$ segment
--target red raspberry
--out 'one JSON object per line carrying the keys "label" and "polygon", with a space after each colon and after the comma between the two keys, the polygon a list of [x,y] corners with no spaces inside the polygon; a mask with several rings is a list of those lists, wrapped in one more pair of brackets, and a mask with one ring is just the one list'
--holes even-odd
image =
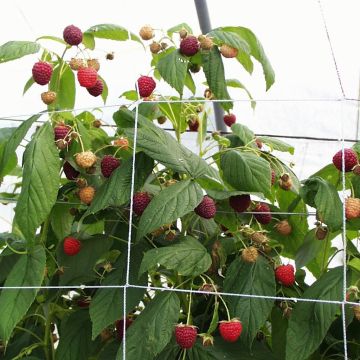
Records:
{"label": "red raspberry", "polygon": [[219,324],[219,331],[221,336],[225,341],[230,342],[235,342],[240,337],[242,330],[242,326],[241,322],[237,319],[233,319],[229,321],[221,321]]}
{"label": "red raspberry", "polygon": [[151,77],[146,76],[142,76],[137,80],[137,84],[139,91],[139,93],[141,97],[149,97],[152,93],[154,90],[156,86],[156,84],[153,78]]}
{"label": "red raspberry", "polygon": [[111,176],[112,172],[119,166],[120,166],[120,160],[110,155],[105,155],[102,160],[101,163],[101,171],[103,175],[103,176],[107,178]]}
{"label": "red raspberry", "polygon": [[189,349],[193,347],[196,341],[197,335],[197,329],[195,326],[179,324],[175,326],[175,335],[176,341],[179,346],[184,349]]}
{"label": "red raspberry", "polygon": [[54,133],[55,141],[62,139],[63,140],[67,140],[67,138],[71,130],[71,127],[66,125],[61,124],[54,127]]}
{"label": "red raspberry", "polygon": [[103,83],[101,79],[98,79],[96,82],[95,86],[88,88],[87,87],[87,91],[93,96],[96,97],[102,94],[103,90]]}
{"label": "red raspberry", "polygon": [[[122,341],[124,334],[123,323],[124,325],[124,319],[119,319],[121,320],[117,320],[115,324],[117,336],[117,339],[120,341]],[[128,329],[128,327],[132,324],[134,320],[131,318],[127,317],[125,321],[125,328]]]}
{"label": "red raspberry", "polygon": [[146,192],[139,192],[135,194],[133,198],[133,211],[134,211],[136,215],[140,216],[144,211],[149,204],[151,200],[151,199],[150,195]]}
{"label": "red raspberry", "polygon": [[199,50],[200,46],[200,44],[198,40],[195,36],[190,35],[183,39],[180,44],[180,51],[183,55],[188,56],[192,56],[196,54]]}
{"label": "red raspberry", "polygon": [[63,31],[63,37],[66,43],[67,43],[70,45],[78,45],[82,42],[83,36],[83,34],[81,30],[77,27],[73,25],[68,25]]}
{"label": "red raspberry", "polygon": [[202,217],[206,219],[210,219],[214,217],[216,213],[216,208],[214,200],[209,197],[210,196],[205,195],[199,205],[194,209],[195,213]]}
{"label": "red raspberry", "polygon": [[35,82],[40,85],[44,85],[48,84],[51,78],[52,72],[52,65],[46,62],[40,61],[33,65],[32,71],[32,75]]}
{"label": "red raspberry", "polygon": [[79,175],[80,174],[69,162],[65,161],[63,165],[64,174],[68,180],[75,180]]}
{"label": "red raspberry", "polygon": [[235,114],[227,114],[225,115],[224,115],[223,119],[225,124],[229,127],[230,127],[236,122],[236,118]]}
{"label": "red raspberry", "polygon": [[199,118],[196,117],[192,118],[192,119],[188,121],[189,130],[194,132],[198,131],[199,125],[200,124],[198,119]]}
{"label": "red raspberry", "polygon": [[286,265],[282,265],[278,266],[275,270],[275,277],[277,281],[286,287],[292,286],[295,282],[295,280],[294,267],[290,264]]}
{"label": "red raspberry", "polygon": [[[350,171],[358,164],[358,160],[357,153],[353,150],[349,148],[345,148],[347,149],[344,149],[345,161],[345,172],[349,172]],[[338,170],[342,171],[342,150],[340,150],[334,155],[332,160],[334,165]]]}
{"label": "red raspberry", "polygon": [[250,195],[237,195],[235,196],[231,196],[229,199],[229,203],[230,205],[235,211],[240,213],[246,211],[250,205],[251,201]]}
{"label": "red raspberry", "polygon": [[66,237],[63,242],[63,249],[65,254],[69,256],[71,256],[75,255],[79,252],[81,248],[81,244],[79,240],[73,237]]}
{"label": "red raspberry", "polygon": [[270,223],[272,219],[272,217],[270,213],[270,208],[268,204],[260,202],[260,203],[257,204],[254,210],[254,212],[258,212],[262,214],[254,214],[255,217],[258,222],[265,225]]}
{"label": "red raspberry", "polygon": [[77,73],[77,77],[81,87],[91,88],[95,86],[97,82],[98,78],[97,72],[94,68],[86,67],[88,68],[84,67],[79,69]]}

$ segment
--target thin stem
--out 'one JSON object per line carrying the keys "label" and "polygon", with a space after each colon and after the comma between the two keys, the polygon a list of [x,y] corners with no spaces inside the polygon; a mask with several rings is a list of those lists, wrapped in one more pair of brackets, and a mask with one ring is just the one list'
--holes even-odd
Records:
{"label": "thin stem", "polygon": [[191,292],[189,294],[189,301],[188,308],[187,321],[187,325],[190,325],[191,313],[192,296],[192,285],[194,284],[191,284]]}
{"label": "thin stem", "polygon": [[19,326],[16,326],[15,329],[25,332],[31,335],[41,342],[42,342],[42,339],[36,334],[30,330]]}

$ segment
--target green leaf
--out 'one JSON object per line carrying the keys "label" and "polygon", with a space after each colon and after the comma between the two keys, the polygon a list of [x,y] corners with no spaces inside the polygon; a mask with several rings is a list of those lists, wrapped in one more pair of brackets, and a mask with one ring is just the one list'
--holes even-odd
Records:
{"label": "green leaf", "polygon": [[[92,203],[84,215],[84,218],[90,214],[95,213],[110,206],[121,206],[129,202],[130,202],[131,182],[132,166],[132,157],[122,163],[112,174],[111,177],[104,182],[97,191],[97,193]],[[135,170],[135,191],[137,191],[144,183],[146,179],[153,169],[153,162],[143,153],[139,153],[136,155]]]}
{"label": "green leaf", "polygon": [[255,136],[255,135],[247,126],[237,123],[236,123],[231,126],[232,133],[233,132],[242,142],[244,146],[254,140]]}
{"label": "green leaf", "polygon": [[98,74],[99,79],[101,79],[103,83],[103,90],[101,96],[104,103],[105,105],[106,103],[106,102],[108,95],[108,87],[106,81],[99,75]]}
{"label": "green leaf", "polygon": [[187,180],[181,181],[163,190],[156,196],[152,200],[145,210],[141,217],[138,227],[137,236],[137,240],[141,239],[143,236],[165,224],[169,224],[193,210],[201,201],[203,197],[202,190],[198,184],[189,179]]}
{"label": "green leaf", "polygon": [[130,91],[126,91],[122,93],[119,97],[119,98],[123,97],[127,99],[128,100],[134,101],[138,100],[138,96],[136,91],[134,90],[128,90]]}
{"label": "green leaf", "polygon": [[353,258],[353,259],[349,261],[348,266],[357,271],[360,273],[360,259],[358,258]]}
{"label": "green leaf", "polygon": [[32,76],[31,76],[27,82],[26,83],[23,90],[23,95],[25,95],[25,94],[35,82]]}
{"label": "green leaf", "polygon": [[[269,296],[276,296],[276,289],[275,278],[273,268],[264,257],[259,256],[255,263],[249,263],[245,262],[240,258],[235,259],[228,268],[224,282],[224,292],[230,293],[241,294]],[[241,337],[242,341],[250,348],[258,330],[265,322],[270,312],[274,302],[273,300],[248,297],[239,297],[227,297],[230,313],[232,317],[238,317],[243,324],[243,333]]]}
{"label": "green leaf", "polygon": [[243,52],[247,53],[251,52],[249,46],[246,41],[245,41],[234,32],[232,32],[224,31],[224,28],[218,28],[213,30],[208,33],[208,36],[213,37],[215,41],[218,45],[226,44]]}
{"label": "green leaf", "polygon": [[[3,168],[0,167],[0,183],[5,175],[12,175],[14,170],[16,171],[17,163],[17,156],[15,152],[15,151],[11,154],[10,154],[8,158],[7,158]],[[6,147],[10,138],[12,137],[17,128],[1,128],[0,131],[0,162],[1,162],[3,158],[3,154]],[[7,193],[3,193],[2,192],[1,197],[8,197],[8,195],[4,195]]]}
{"label": "green leaf", "polygon": [[40,46],[38,43],[29,41],[10,41],[0,46],[0,63],[6,62],[20,58],[30,54],[35,54],[40,50]]}
{"label": "green leaf", "polygon": [[159,264],[170,270],[176,270],[180,275],[187,276],[197,276],[208,270],[211,264],[211,258],[206,249],[198,240],[190,236],[186,236],[181,238],[179,243],[165,247],[153,249],[145,253],[143,260],[140,267],[139,274],[142,274],[147,271],[154,268]]}
{"label": "green leaf", "polygon": [[270,166],[268,162],[260,157],[255,155],[252,153],[242,152],[234,150],[230,150],[221,156],[221,167],[223,171],[223,175],[226,182],[227,182],[237,190],[253,192],[260,192],[266,194],[270,193],[271,177]]}
{"label": "green leaf", "polygon": [[[331,324],[334,320],[336,314],[339,310],[339,305],[323,303],[302,301],[297,303],[290,318],[287,334],[286,360],[305,360],[316,350],[323,340]],[[343,277],[343,267],[338,267],[331,270],[325,274],[303,293],[303,298],[307,298],[321,300],[336,300],[340,301],[342,295]]]}
{"label": "green leaf", "polygon": [[[27,290],[21,289],[11,289],[9,290],[3,289],[0,295],[0,306],[2,310],[0,313],[0,336],[4,342],[8,341],[14,328],[27,312],[34,300],[38,291],[37,289],[25,289]],[[9,274],[4,285],[6,287],[15,287],[40,286],[44,277],[46,258],[45,249],[41,246],[37,246],[31,251],[29,251],[27,255],[22,255],[16,263]]]}
{"label": "green leaf", "polygon": [[251,106],[254,110],[256,106],[256,102],[249,91],[239,80],[235,79],[227,79],[226,81],[226,85],[229,87],[239,88],[244,90],[247,94],[249,98],[251,101]]}
{"label": "green leaf", "polygon": [[242,39],[247,43],[250,48],[250,53],[254,58],[260,62],[263,68],[266,84],[266,90],[269,90],[275,81],[275,74],[273,69],[270,63],[260,42],[253,32],[249,29],[244,27],[223,27],[222,30],[235,33]]}
{"label": "green leaf", "polygon": [[[156,295],[154,299],[150,302],[132,325],[126,332],[126,360],[153,360],[165,347],[173,335],[174,327],[178,320],[180,308],[180,302],[177,294],[169,291],[165,291]],[[117,359],[123,359],[123,349],[121,345],[117,355]],[[141,334],[141,341],[139,341],[139,334]]]}
{"label": "green leaf", "polygon": [[51,226],[54,233],[58,240],[61,241],[67,236],[71,233],[72,225],[74,220],[74,216],[70,214],[71,205],[64,203],[57,203],[53,208],[50,215],[51,219]]}
{"label": "green leaf", "polygon": [[320,241],[316,239],[315,234],[315,229],[312,229],[306,236],[303,243],[296,253],[295,261],[296,263],[296,268],[299,269],[305,266],[312,260],[316,257],[320,250],[324,248],[326,241]]}
{"label": "green leaf", "polygon": [[59,265],[64,267],[66,270],[60,278],[60,285],[77,285],[92,281],[98,278],[98,275],[93,269],[98,259],[109,250],[112,244],[113,240],[103,235],[97,234],[89,238],[81,240],[81,249],[79,253],[73,256],[69,256],[64,253],[61,241],[57,249],[57,258]]}
{"label": "green leaf", "polygon": [[57,42],[63,45],[67,46],[68,44],[61,38],[54,36],[42,36],[38,38],[37,37],[36,41],[41,40],[51,40],[55,42]]}
{"label": "green leaf", "polygon": [[304,186],[301,188],[300,193],[305,203],[316,208],[319,214],[323,218],[323,222],[333,231],[339,230],[342,225],[342,203],[336,190],[336,188],[321,177],[312,177],[305,181]]}
{"label": "green leaf", "polygon": [[[201,53],[202,57],[203,67],[206,79],[210,89],[218,100],[225,100],[230,99],[226,84],[223,62],[218,48],[215,46],[209,51],[203,52]],[[233,108],[233,102],[219,102],[225,111],[228,111]]]}
{"label": "green leaf", "polygon": [[15,210],[15,216],[14,221],[18,226],[29,244],[33,242],[36,230],[41,223],[46,219],[56,201],[60,178],[59,171],[60,165],[58,151],[55,145],[53,130],[50,123],[45,123],[36,133],[26,148],[24,155],[24,162],[23,179],[21,191]]}
{"label": "green leaf", "polygon": [[162,78],[182,96],[187,72],[188,59],[180,54],[179,50],[173,50],[168,54],[160,59],[157,65],[157,69],[159,72]]}
{"label": "green leaf", "polygon": [[[92,338],[95,339],[101,332],[105,328],[113,323],[117,320],[123,317],[123,295],[124,289],[108,288],[98,289],[90,304],[89,310],[92,323]],[[143,257],[143,252],[148,249],[143,244],[136,244],[131,250],[129,281],[132,285],[138,285],[147,286],[147,275],[143,276],[139,279],[137,270],[140,266],[141,261]],[[109,274],[101,285],[103,286],[112,285],[125,285],[126,279],[127,249],[124,250],[119,259],[115,270]],[[137,288],[127,288],[127,294],[126,309],[130,312],[142,299],[145,289]]]}
{"label": "green leaf", "polygon": [[88,311],[77,311],[73,313],[66,319],[61,322],[60,330],[59,332],[60,338],[58,346],[56,350],[56,360],[88,360],[92,350],[91,335],[91,324]]}
{"label": "green leaf", "polygon": [[185,23],[181,23],[167,30],[167,33],[169,37],[172,37],[173,33],[178,32],[183,29],[185,29],[188,33],[189,34],[193,34],[193,31],[189,25]]}
{"label": "green leaf", "polygon": [[184,85],[191,91],[194,96],[196,91],[196,86],[192,76],[190,72],[188,70],[185,79],[185,83]]}
{"label": "green leaf", "polygon": [[132,40],[142,44],[142,43],[138,36],[137,36],[126,29],[120,26],[113,24],[100,24],[91,27],[87,30],[86,30],[85,34],[89,33],[90,34],[97,38],[99,38],[120,41]]}
{"label": "green leaf", "polygon": [[218,312],[219,304],[218,300],[216,300],[214,305],[213,314],[211,322],[207,331],[208,334],[210,334],[214,332],[218,326],[219,320],[219,316]]}
{"label": "green leaf", "polygon": [[11,135],[8,139],[3,149],[0,154],[0,178],[6,175],[7,171],[6,172],[7,163],[11,157],[17,154],[15,152],[18,147],[30,128],[33,124],[35,122],[42,116],[40,115],[34,115],[25,121],[17,128],[13,131]]}
{"label": "green leaf", "polygon": [[271,150],[275,150],[283,152],[288,152],[293,155],[294,153],[294,147],[278,139],[272,138],[265,136],[261,136],[256,138],[260,140],[260,141],[271,148]]}
{"label": "green leaf", "polygon": [[74,74],[69,65],[66,64],[66,62],[61,61],[58,66],[54,70],[51,79],[49,87],[50,91],[55,91],[57,95],[55,103],[50,105],[51,108],[55,107],[59,110],[73,109],[75,104],[75,98],[76,92],[75,79]]}
{"label": "green leaf", "polygon": [[286,334],[288,326],[288,320],[283,314],[282,310],[279,307],[275,306],[274,307],[271,314],[271,326],[272,332],[271,330],[272,340],[272,349],[275,356],[277,360],[286,360],[285,356],[286,342]]}
{"label": "green leaf", "polygon": [[86,48],[92,50],[96,49],[95,48],[95,40],[93,35],[85,32],[84,34],[83,32],[83,38],[82,42],[85,47]]}

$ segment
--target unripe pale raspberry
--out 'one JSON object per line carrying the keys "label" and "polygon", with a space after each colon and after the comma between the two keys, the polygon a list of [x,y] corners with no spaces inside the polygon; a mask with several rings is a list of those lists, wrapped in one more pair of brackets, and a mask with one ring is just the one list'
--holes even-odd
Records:
{"label": "unripe pale raspberry", "polygon": [[69,162],[65,161],[63,165],[64,174],[68,180],[75,180],[79,175],[80,174]]}
{"label": "unripe pale raspberry", "polygon": [[262,149],[263,144],[261,140],[256,138],[255,141],[256,144],[259,149]]}
{"label": "unripe pale raspberry", "polygon": [[179,346],[184,349],[189,349],[193,347],[196,341],[197,335],[197,329],[195,326],[189,325],[178,324],[175,328],[175,335],[176,341]]}
{"label": "unripe pale raspberry", "polygon": [[328,233],[328,228],[325,226],[321,226],[321,225],[317,227],[315,231],[315,237],[319,240],[324,240],[326,237]]}
{"label": "unripe pale raspberry", "polygon": [[359,322],[360,320],[360,305],[356,305],[354,306],[353,307],[353,312],[355,317]]}
{"label": "unripe pale raspberry", "polygon": [[[345,149],[344,150],[344,158],[345,158],[344,162],[345,172],[348,172],[352,170],[358,163],[358,159],[357,154],[354,150],[347,148]],[[335,167],[340,171],[342,171],[342,150],[340,150],[334,155],[332,160]]]}
{"label": "unripe pale raspberry", "polygon": [[79,58],[72,58],[69,63],[70,68],[75,71],[78,71],[80,68],[85,67],[86,67],[86,64],[84,60]]}
{"label": "unripe pale raspberry", "polygon": [[236,124],[236,118],[235,114],[228,114],[224,115],[223,119],[225,124],[229,127],[231,127],[235,122]]}
{"label": "unripe pale raspberry", "polygon": [[81,244],[79,240],[73,237],[66,237],[63,242],[63,250],[65,254],[69,256],[73,256],[80,252],[81,247]]}
{"label": "unripe pale raspberry", "polygon": [[201,49],[206,50],[211,50],[214,44],[212,38],[202,35],[201,34],[198,38],[198,41],[199,39]]}
{"label": "unripe pale raspberry", "polygon": [[75,159],[77,165],[82,168],[86,169],[91,167],[95,164],[97,159],[95,154],[93,152],[89,151],[87,151],[80,153],[76,154]]}
{"label": "unripe pale raspberry", "polygon": [[82,41],[83,35],[82,31],[77,27],[73,25],[69,25],[64,29],[63,34],[64,41],[70,45],[75,46],[79,45]]}
{"label": "unripe pale raspberry", "polygon": [[210,219],[214,217],[216,213],[216,208],[214,200],[209,197],[210,196],[205,195],[203,199],[200,203],[194,210],[197,215],[206,219]]}
{"label": "unripe pale raspberry", "polygon": [[32,72],[33,79],[36,83],[40,85],[44,85],[48,84],[51,78],[52,72],[52,65],[48,63],[43,61],[39,61],[33,65]]}
{"label": "unripe pale raspberry", "polygon": [[150,44],[150,49],[151,53],[156,54],[160,52],[161,50],[161,44],[160,44],[157,42],[152,42],[151,46]]}
{"label": "unripe pale raspberry", "polygon": [[279,182],[279,186],[284,190],[290,190],[290,189],[292,186],[292,181],[290,176],[288,175],[290,174],[283,174],[280,178]]}
{"label": "unripe pale raspberry", "polygon": [[151,200],[151,199],[150,195],[146,192],[138,192],[134,195],[133,200],[133,210],[135,214],[139,216],[142,215],[142,214],[149,204]]}
{"label": "unripe pale raspberry", "polygon": [[119,147],[123,150],[128,150],[129,146],[129,142],[127,138],[121,137],[122,138],[115,139],[114,142],[114,146],[118,146]]}
{"label": "unripe pale raspberry", "polygon": [[98,79],[98,75],[95,69],[87,67],[86,67],[78,69],[77,78],[81,87],[91,88],[96,85]]}
{"label": "unripe pale raspberry", "polygon": [[196,54],[199,50],[200,46],[199,42],[195,36],[190,35],[181,40],[180,47],[180,51],[183,55],[188,56],[192,56]]}
{"label": "unripe pale raspberry", "polygon": [[88,205],[91,204],[92,201],[95,195],[95,188],[91,186],[87,186],[82,188],[79,190],[79,197],[81,201],[82,202]]}
{"label": "unripe pale raspberry", "polygon": [[152,77],[146,76],[141,76],[137,81],[138,88],[140,96],[143,97],[149,97],[152,93],[154,90],[156,86],[156,83]]}
{"label": "unripe pale raspberry", "polygon": [[240,213],[246,211],[250,205],[251,204],[251,200],[250,195],[244,194],[245,195],[241,195],[231,196],[229,199],[229,203],[230,205],[235,211]]}
{"label": "unripe pale raspberry", "polygon": [[261,203],[258,203],[254,209],[254,212],[258,212],[260,214],[254,214],[255,217],[258,222],[265,225],[270,223],[272,219],[271,213],[270,212],[270,208],[268,205],[268,204],[260,202]]}
{"label": "unripe pale raspberry", "polygon": [[179,35],[181,39],[183,39],[187,37],[188,33],[186,29],[184,28],[183,28],[179,31]]}
{"label": "unripe pale raspberry", "polygon": [[220,51],[222,55],[226,58],[233,58],[237,56],[238,52],[238,50],[237,49],[230,46],[226,44],[224,44],[220,47]]}
{"label": "unripe pale raspberry", "polygon": [[360,216],[360,199],[356,198],[352,198],[350,197],[345,200],[345,211],[346,219],[350,220],[352,219],[359,218]]}
{"label": "unripe pale raspberry", "polygon": [[260,232],[255,232],[250,235],[250,239],[253,240],[251,241],[259,245],[263,245],[267,243],[268,243],[269,239],[268,238],[264,233]]}
{"label": "unripe pale raspberry", "polygon": [[100,68],[100,64],[98,60],[96,59],[88,59],[87,62],[87,66],[94,69],[98,72]]}
{"label": "unripe pale raspberry", "polygon": [[47,105],[49,105],[56,101],[57,93],[53,91],[49,91],[41,93],[41,98],[43,102]]}
{"label": "unripe pale raspberry", "polygon": [[244,261],[247,262],[252,263],[256,262],[257,259],[259,254],[257,249],[253,246],[243,249],[241,256]]}
{"label": "unripe pale raspberry", "polygon": [[154,33],[153,28],[149,25],[145,25],[140,29],[139,33],[140,37],[144,40],[149,40],[153,38],[154,37]]}
{"label": "unripe pale raspberry", "polygon": [[118,167],[120,166],[120,160],[110,155],[105,155],[102,160],[101,163],[101,171],[103,175],[103,176],[107,178],[111,176],[112,172]]}
{"label": "unripe pale raspberry", "polygon": [[292,231],[292,227],[288,221],[289,220],[283,220],[279,222],[274,226],[277,232],[282,235],[286,236],[290,235]]}
{"label": "unripe pale raspberry", "polygon": [[103,83],[101,79],[98,79],[94,87],[86,88],[89,93],[90,94],[95,97],[96,97],[102,94],[103,90]]}
{"label": "unripe pale raspberry", "polygon": [[286,287],[292,286],[295,282],[295,278],[294,267],[290,264],[286,265],[281,265],[276,268],[275,273],[275,277],[277,281]]}

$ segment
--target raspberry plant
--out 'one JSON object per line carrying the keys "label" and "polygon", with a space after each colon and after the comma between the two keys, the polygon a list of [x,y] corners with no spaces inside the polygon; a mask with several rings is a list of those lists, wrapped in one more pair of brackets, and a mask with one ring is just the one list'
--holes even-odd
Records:
{"label": "raspberry plant", "polygon": [[[163,32],[146,25],[139,32],[141,38],[116,25],[102,24],[83,32],[75,26],[65,27],[63,38],[45,36],[35,41],[12,41],[0,46],[0,63],[39,53],[34,60],[33,75],[26,83],[24,93],[35,83],[47,87],[41,97],[48,110],[28,118],[17,128],[1,128],[0,177],[17,174],[18,178],[13,193],[1,193],[16,201],[12,233],[1,233],[0,274],[0,319],[1,359],[122,359],[125,335],[126,359],[284,359],[293,360],[343,358],[342,310],[338,303],[296,301],[294,298],[343,301],[343,267],[329,267],[333,256],[340,251],[330,242],[343,231],[343,205],[338,192],[342,190],[342,169],[346,169],[345,186],[351,193],[345,204],[347,253],[347,300],[354,305],[345,305],[349,359],[359,358],[359,283],[360,261],[359,250],[352,241],[358,236],[360,212],[359,143],[345,151],[344,165],[341,151],[330,164],[302,182],[281,157],[282,152],[294,153],[293,146],[274,138],[258,137],[247,127],[237,122],[229,92],[230,87],[243,88],[250,97],[252,107],[256,105],[240,80],[225,78],[225,58],[232,58],[251,74],[254,59],[262,64],[267,91],[275,81],[274,72],[260,42],[251,30],[243,27],[222,27],[196,37],[188,25],[181,24]],[[106,82],[99,74],[104,63],[90,56],[98,39],[136,42],[151,50],[151,72],[134,80],[137,86],[122,94],[123,105],[113,113],[114,127],[105,132],[103,126],[109,120],[96,118],[95,111],[75,111],[76,80],[88,90],[89,96],[100,96],[106,102],[108,91]],[[232,127],[230,133],[206,132],[212,99],[218,99],[226,114],[223,121]],[[199,155],[185,147],[181,141],[186,129],[198,132]],[[21,172],[16,172],[17,149],[27,134],[31,136],[23,155]],[[63,44],[64,50],[61,55],[40,45],[43,38]],[[167,82],[179,96],[160,94],[156,88],[158,81]],[[317,210],[317,222],[309,222],[306,213],[309,206]],[[206,84],[202,89],[194,80],[198,72],[204,72]],[[305,282],[305,267],[317,280],[311,286]],[[171,122],[176,138],[158,125]],[[134,195],[132,199],[132,170],[134,174]],[[288,263],[295,259],[296,272]],[[105,59],[112,60],[115,54],[108,53]],[[185,96],[184,87],[194,96]]]}

